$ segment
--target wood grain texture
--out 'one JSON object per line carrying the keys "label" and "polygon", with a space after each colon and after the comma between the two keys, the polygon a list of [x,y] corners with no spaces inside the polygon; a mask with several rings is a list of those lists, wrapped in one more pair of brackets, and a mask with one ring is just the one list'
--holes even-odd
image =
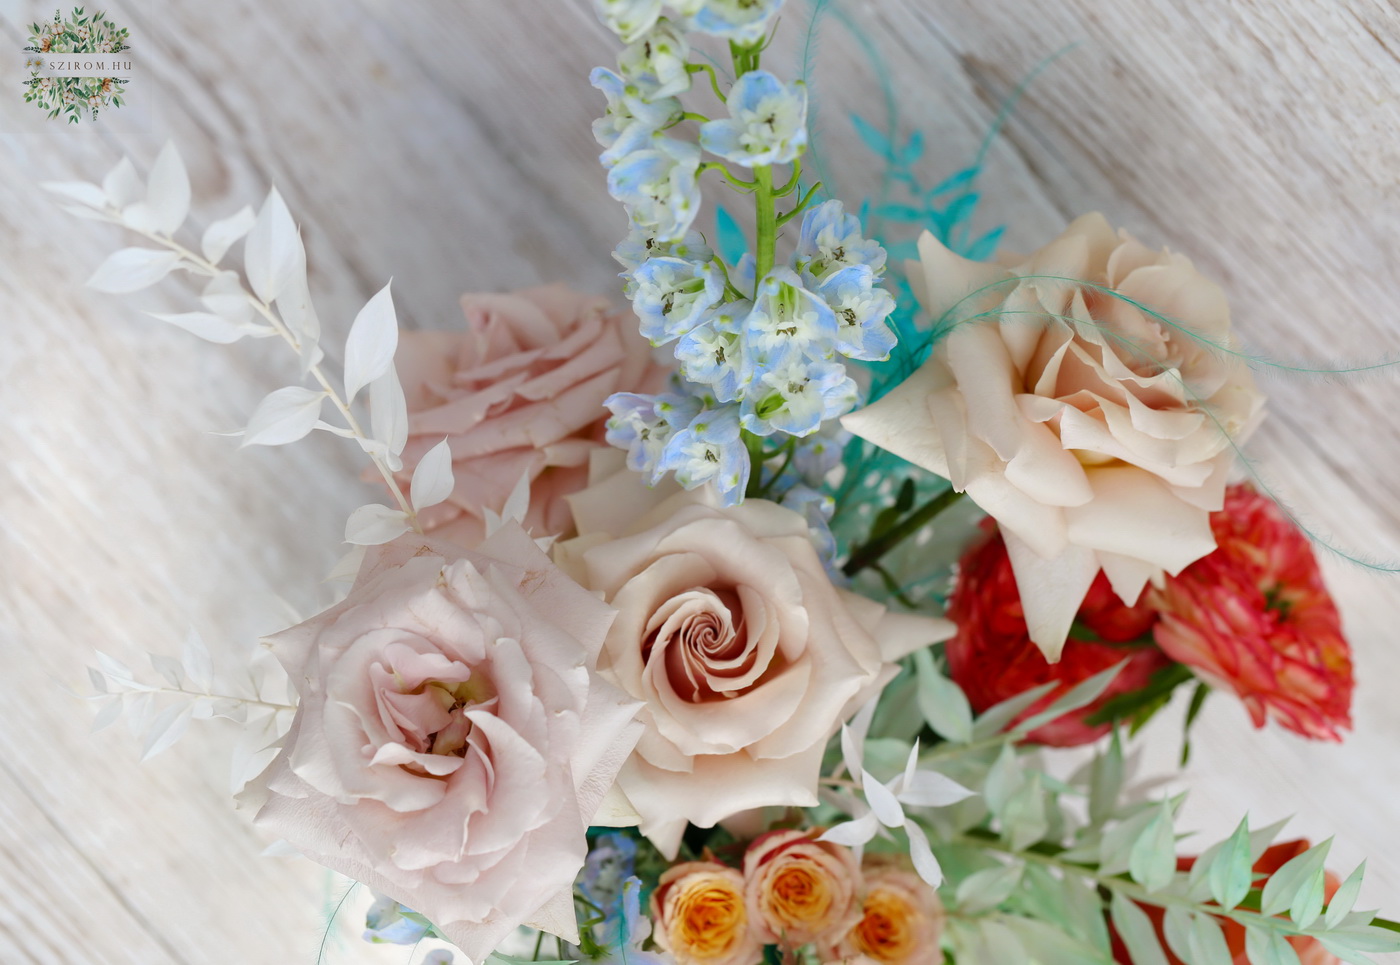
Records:
{"label": "wood grain texture", "polygon": [[[423,328],[454,324],[457,294],[559,280],[603,293],[616,290],[610,251],[625,226],[621,209],[607,197],[588,126],[602,100],[583,79],[615,46],[582,0],[308,0],[274,5],[244,0],[112,4],[152,64],[126,115],[94,129],[33,129],[15,95],[0,106],[0,547],[0,668],[7,692],[0,718],[0,961],[138,963],[314,962],[329,883],[308,865],[255,857],[264,844],[225,795],[228,734],[196,735],[145,766],[120,730],[88,735],[89,710],[62,688],[79,686],[93,646],[135,663],[146,648],[174,653],[193,624],[228,658],[287,619],[273,599],[308,613],[326,598],[314,577],[333,561],[345,513],[366,498],[354,452],[328,438],[274,451],[243,451],[221,436],[293,372],[272,344],[216,348],[146,320],[138,310],[188,310],[189,294],[178,281],[134,298],[103,297],[79,287],[95,264],[125,242],[118,231],[51,212],[35,181],[99,177],[125,152],[145,168],[169,136],[191,167],[199,226],[260,198],[275,181],[300,219],[332,356],[357,308],[391,276],[402,319]],[[1037,77],[988,155],[982,225],[1008,224],[1007,244],[1022,250],[1041,244],[1075,214],[1097,208],[1147,241],[1184,251],[1229,290],[1238,327],[1254,348],[1285,359],[1378,359],[1400,348],[1400,17],[1393,3],[1368,0],[1177,0],[848,0],[842,6],[901,84],[899,127],[928,135],[930,180],[968,163],[1005,96],[1048,55],[1077,43]],[[1178,773],[1170,719],[1152,726],[1147,764],[1193,790],[1185,824],[1224,835],[1244,809],[1262,821],[1296,813],[1299,833],[1337,836],[1337,867],[1371,856],[1362,904],[1400,912],[1400,781],[1397,620],[1400,577],[1375,576],[1330,557],[1326,571],[1346,617],[1360,672],[1355,734],[1339,749],[1254,730],[1226,698],[1208,704],[1191,767]],[[1267,477],[1339,546],[1400,559],[1400,379],[1345,383],[1298,378],[1269,379],[1272,416],[1249,450]],[[847,115],[885,116],[869,56],[838,15],[825,20],[813,83],[826,173],[848,200],[874,191],[877,164],[852,133]],[[23,23],[50,11],[11,0],[0,5],[0,42],[18,51]],[[800,57],[801,2],[768,62],[789,75]],[[327,961],[400,962],[404,952],[349,944]]]}

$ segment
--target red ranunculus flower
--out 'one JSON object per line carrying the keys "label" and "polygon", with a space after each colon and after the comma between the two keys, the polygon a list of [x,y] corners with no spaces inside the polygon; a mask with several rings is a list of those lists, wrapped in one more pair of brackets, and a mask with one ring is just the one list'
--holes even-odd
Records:
{"label": "red ranunculus flower", "polygon": [[[1088,725],[1084,719],[1114,696],[1142,688],[1154,672],[1170,663],[1155,646],[1123,647],[1149,633],[1156,616],[1144,603],[1129,608],[1121,602],[1100,572],[1079,609],[1076,624],[1057,664],[1050,664],[1030,638],[1005,542],[994,528],[987,539],[975,544],[961,559],[956,585],[949,602],[948,616],[957,626],[957,634],[945,644],[951,677],[964,691],[976,712],[1053,679],[1061,685],[1028,709],[1021,717],[1037,713],[1070,687],[1130,656],[1131,660],[1102,697],[1086,709],[1062,717],[1032,731],[1028,739],[1047,745],[1070,746],[1091,742],[1109,731],[1110,724]],[[1090,632],[1098,641],[1086,639]]]}
{"label": "red ranunculus flower", "polygon": [[[1269,877],[1291,859],[1307,851],[1311,845],[1305,838],[1272,845],[1253,866],[1256,887],[1262,887]],[[1288,939],[1303,965],[1339,965],[1339,960],[1314,938],[1299,936]],[[1222,929],[1234,965],[1252,965],[1245,951],[1245,929],[1233,920],[1221,920]],[[1159,906],[1141,905],[1155,928],[1169,965],[1185,965],[1167,946],[1164,934],[1164,912]],[[1112,930],[1113,959],[1121,965],[1135,965],[1117,932]],[[1330,872],[1326,872],[1324,882],[1325,899],[1330,902],[1340,885],[1339,879]],[[1188,856],[1178,858],[1178,871],[1189,871],[1197,858]]]}
{"label": "red ranunculus flower", "polygon": [[1149,602],[1162,613],[1153,634],[1163,651],[1218,686],[1232,690],[1241,698],[1257,727],[1271,715],[1285,727],[1309,738],[1340,740],[1339,728],[1351,727],[1349,711],[1354,683],[1350,649],[1342,633],[1340,615],[1322,580],[1309,540],[1272,501],[1245,484],[1229,488],[1223,510],[1212,515],[1211,524],[1219,548],[1149,594]]}

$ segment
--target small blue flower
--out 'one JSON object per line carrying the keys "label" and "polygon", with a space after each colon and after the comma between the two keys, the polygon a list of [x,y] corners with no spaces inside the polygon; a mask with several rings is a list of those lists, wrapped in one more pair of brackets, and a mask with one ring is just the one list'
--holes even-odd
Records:
{"label": "small blue flower", "polygon": [[631,43],[640,37],[656,23],[662,12],[663,0],[595,0],[595,6],[602,22],[622,39],[624,43]]}
{"label": "small blue flower", "polygon": [[837,322],[836,351],[851,358],[868,361],[882,361],[888,358],[898,339],[885,321],[895,308],[895,301],[888,291],[875,285],[874,273],[867,264],[849,266],[830,273],[817,289],[817,295],[825,301],[835,314]]}
{"label": "small blue flower", "polygon": [[836,555],[837,545],[829,524],[835,509],[835,501],[831,495],[801,484],[796,484],[787,489],[779,501],[782,506],[802,515],[808,524],[809,536],[825,567],[830,569]]}
{"label": "small blue flower", "polygon": [[704,321],[707,313],[723,297],[724,285],[721,269],[715,261],[697,262],[668,257],[649,259],[631,273],[635,287],[632,297],[634,310],[640,321],[640,332],[655,345],[665,344],[683,335]]}
{"label": "small blue flower", "polygon": [[883,271],[887,256],[884,248],[874,241],[862,237],[859,219],[853,215],[845,214],[840,200],[830,200],[809,210],[804,216],[796,252],[797,266],[804,276],[820,284],[829,273],[851,265],[868,265],[877,278]]}
{"label": "small blue flower", "polygon": [[621,832],[610,832],[599,835],[593,842],[580,875],[578,887],[585,898],[599,908],[606,909],[613,907],[621,899],[624,884],[633,874],[637,849],[636,841]]}
{"label": "small blue flower", "polygon": [[792,468],[807,486],[815,488],[822,486],[833,469],[842,463],[845,448],[853,436],[838,423],[826,423],[821,430],[798,441],[793,451]]}
{"label": "small blue flower", "polygon": [[[606,441],[612,446],[627,450],[627,468],[647,476],[649,484],[654,485],[661,473],[657,467],[662,451],[675,431],[660,407],[670,398],[632,393],[615,393],[603,402],[612,414],[606,424]],[[672,402],[671,411],[677,406]]]}
{"label": "small blue flower", "polygon": [[365,942],[385,944],[414,945],[424,938],[430,927],[426,920],[391,898],[376,894],[374,902],[366,914],[366,929],[362,937]]}
{"label": "small blue flower", "polygon": [[678,482],[686,489],[693,489],[710,482],[714,484],[724,506],[733,505],[740,501],[747,486],[750,470],[750,462],[747,450],[740,440],[740,423],[738,407],[727,406],[717,409],[705,409],[693,418],[686,428],[675,433],[666,444],[657,466],[660,472],[673,471]]}
{"label": "small blue flower", "polygon": [[592,128],[595,139],[605,149],[599,160],[606,166],[611,166],[628,155],[648,147],[654,134],[668,125],[683,111],[677,98],[662,98],[649,101],[642,99],[635,85],[629,85],[619,74],[599,66],[590,73],[590,84],[605,94],[608,102],[605,115],[593,121]]}
{"label": "small blue flower", "polygon": [[800,155],[807,144],[807,93],[805,85],[800,81],[785,85],[769,72],[759,70],[745,73],[734,84],[726,101],[731,119],[710,121],[700,126],[699,141],[702,148],[725,159],[747,167],[786,163]]}
{"label": "small blue flower", "polygon": [[756,376],[747,389],[741,407],[743,428],[754,434],[764,436],[779,432],[802,436],[816,431],[824,420],[835,418],[853,409],[857,399],[857,387],[840,363],[793,357],[784,364]]}
{"label": "small blue flower", "polygon": [[653,133],[647,148],[635,151],[617,163],[608,173],[608,186],[611,196],[625,204],[634,223],[652,232],[659,241],[669,242],[684,238],[699,211],[701,200],[698,179],[700,150],[691,144]]}
{"label": "small blue flower", "polygon": [[680,0],[671,4],[682,14],[688,16],[687,26],[697,31],[726,38],[740,45],[755,44],[764,37],[773,18],[784,0]]}
{"label": "small blue flower", "polygon": [[650,935],[652,928],[651,921],[641,914],[640,902],[641,882],[637,877],[632,877],[623,883],[620,900],[610,908],[601,930],[600,943],[607,949],[602,956],[591,960],[596,965],[673,965],[673,959],[660,953],[641,950],[642,946]]}
{"label": "small blue flower", "polygon": [[776,268],[768,275],[759,287],[753,309],[744,321],[745,356],[750,380],[758,373],[799,357],[826,358],[833,354],[833,344],[837,334],[837,320],[829,305],[802,286],[801,279],[789,268]]}
{"label": "small blue flower", "polygon": [[690,48],[683,34],[667,19],[661,18],[651,30],[626,47],[619,56],[619,68],[624,78],[637,89],[643,100],[650,101],[677,96],[691,88],[691,76],[687,66]]}
{"label": "small blue flower", "polygon": [[[737,400],[744,384],[743,372],[742,341],[725,322],[714,319],[693,329],[680,339],[674,355],[680,361],[683,378],[709,386],[718,402],[729,402]],[[724,305],[721,310],[728,310],[731,305]]]}
{"label": "small blue flower", "polygon": [[613,258],[627,269],[622,277],[628,277],[631,271],[653,257],[672,257],[691,261],[706,262],[714,259],[714,252],[706,243],[702,235],[696,231],[690,231],[679,241],[665,242],[658,240],[654,234],[634,225],[626,237],[613,252]]}

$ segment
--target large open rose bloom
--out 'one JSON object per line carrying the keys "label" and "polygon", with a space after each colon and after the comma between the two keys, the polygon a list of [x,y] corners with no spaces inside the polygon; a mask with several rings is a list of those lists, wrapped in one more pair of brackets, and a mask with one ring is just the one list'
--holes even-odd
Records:
{"label": "large open rose bloom", "polygon": [[1109,731],[1110,723],[1091,725],[1084,721],[1115,696],[1144,688],[1154,672],[1171,664],[1165,655],[1150,642],[1129,648],[1124,645],[1146,638],[1157,620],[1155,611],[1143,601],[1130,608],[1120,601],[1102,574],[1096,578],[1080,606],[1076,622],[1058,663],[1051,664],[1030,639],[1019,593],[1004,540],[995,529],[968,549],[960,561],[956,582],[948,604],[948,614],[958,631],[944,646],[951,677],[963,690],[977,713],[1051,680],[1060,684],[1025,710],[1017,720],[1038,713],[1076,684],[1128,658],[1128,662],[1101,697],[1087,707],[1037,727],[1027,739],[1051,746],[1072,746],[1094,741]]}
{"label": "large open rose bloom", "polygon": [[301,701],[284,747],[254,793],[263,803],[256,820],[314,859],[424,914],[477,963],[525,921],[577,942],[571,886],[587,854],[585,831],[637,736],[636,704],[592,671],[612,614],[596,598],[567,579],[513,523],[470,553],[455,553],[445,544],[412,535],[371,551],[347,600],[269,641],[298,689]]}
{"label": "large open rose bloom", "polygon": [[[1122,601],[1133,605],[1148,582],[1179,571],[1214,548],[1207,514],[1220,508],[1234,449],[1261,417],[1263,400],[1233,347],[1228,308],[1221,290],[1176,253],[1152,251],[1092,213],[1073,222],[1061,236],[1013,268],[962,259],[925,232],[909,274],[921,303],[945,334],[924,366],[883,398],[841,420],[849,431],[948,479],[1000,523],[1015,570],[1031,638],[1052,661],[1058,658],[1080,602],[1101,569]],[[1136,306],[1144,305],[1174,321],[1170,325]]]}
{"label": "large open rose bloom", "polygon": [[[1306,839],[1298,839],[1269,846],[1253,867],[1254,887],[1261,888],[1273,874],[1289,861],[1307,851],[1311,845]],[[1295,936],[1287,939],[1298,957],[1300,965],[1340,965],[1340,959],[1330,953],[1317,939],[1307,936]],[[1258,965],[1248,957],[1245,947],[1245,929],[1236,922],[1227,919],[1220,922],[1233,965]],[[1141,906],[1152,922],[1169,965],[1185,965],[1172,951],[1165,940],[1164,913],[1160,906],[1145,904]],[[1135,965],[1125,945],[1114,928],[1112,935],[1114,960],[1122,965]],[[1329,870],[1324,876],[1324,895],[1327,902],[1331,901],[1342,882]],[[1178,871],[1190,871],[1197,859],[1188,856],[1178,858]]]}
{"label": "large open rose bloom", "polygon": [[395,361],[409,409],[409,434],[400,481],[405,486],[421,456],[446,437],[453,455],[454,491],[448,501],[423,513],[424,527],[469,547],[483,536],[485,511],[499,512],[523,475],[531,480],[530,510],[524,524],[536,536],[565,534],[571,527],[565,496],[586,484],[589,452],[604,444],[605,398],[617,391],[647,391],[659,387],[664,376],[651,362],[648,345],[637,332],[633,315],[613,312],[605,298],[582,295],[560,284],[501,294],[469,294],[462,297],[467,330],[403,332]]}
{"label": "large open rose bloom", "polygon": [[1150,603],[1162,612],[1154,635],[1166,653],[1218,686],[1234,691],[1243,701],[1256,727],[1272,716],[1285,727],[1306,737],[1340,740],[1339,728],[1349,728],[1354,676],[1349,644],[1343,635],[1340,615],[1326,588],[1308,538],[1282,512],[1274,502],[1245,485],[1230,488],[1223,511],[1211,516],[1218,549],[1150,593]]}
{"label": "large open rose bloom", "polygon": [[617,781],[627,804],[614,820],[634,822],[666,855],[674,857],[687,821],[706,827],[739,812],[766,806],[815,807],[822,753],[839,725],[895,673],[894,661],[917,648],[946,638],[953,629],[946,621],[888,613],[882,605],[835,587],[825,573],[802,515],[760,499],[723,509],[710,486],[687,492],[668,482],[649,490],[639,475],[622,468],[622,453],[604,452],[595,457],[595,483],[571,499],[579,537],[556,544],[555,558],[568,573],[619,610],[599,658],[599,672],[643,704],[644,734]]}

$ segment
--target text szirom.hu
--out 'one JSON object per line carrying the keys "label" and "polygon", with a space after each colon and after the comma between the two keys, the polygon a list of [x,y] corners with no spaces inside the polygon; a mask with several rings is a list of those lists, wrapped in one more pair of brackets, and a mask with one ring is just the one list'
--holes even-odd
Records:
{"label": "text szirom.hu", "polygon": [[37,73],[43,77],[116,77],[129,76],[135,72],[137,65],[129,50],[114,54],[96,53],[66,53],[60,54],[48,53],[36,55],[34,59],[43,59]]}

